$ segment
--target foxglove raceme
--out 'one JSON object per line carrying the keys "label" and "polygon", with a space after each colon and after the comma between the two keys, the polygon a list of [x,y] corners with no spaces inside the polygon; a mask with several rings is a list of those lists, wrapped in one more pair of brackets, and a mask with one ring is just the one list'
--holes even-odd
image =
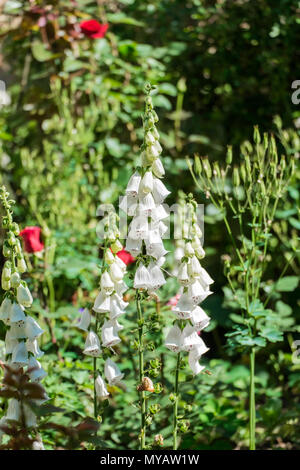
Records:
{"label": "foxglove raceme", "polygon": [[179,206],[181,210],[188,208],[189,212],[189,216],[180,214],[183,231],[183,238],[177,247],[176,260],[181,262],[176,273],[178,280],[182,287],[178,295],[179,299],[172,308],[172,310],[180,324],[172,327],[167,335],[165,343],[166,347],[174,352],[186,351],[189,352],[189,364],[194,375],[199,373],[205,368],[199,364],[200,357],[208,350],[198,333],[209,325],[210,319],[204,311],[198,304],[205,300],[212,292],[209,290],[213,280],[202,266],[200,260],[206,255],[200,242],[201,230],[197,222],[195,208],[196,210],[196,202],[190,198],[187,204]]}

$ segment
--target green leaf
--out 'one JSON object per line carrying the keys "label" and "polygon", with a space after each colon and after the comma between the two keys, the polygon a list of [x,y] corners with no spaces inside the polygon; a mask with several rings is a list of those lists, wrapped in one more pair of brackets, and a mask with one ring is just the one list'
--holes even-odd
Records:
{"label": "green leaf", "polygon": [[283,340],[283,333],[277,330],[270,328],[264,328],[260,331],[260,335],[264,338],[265,338],[269,341],[275,343]]}
{"label": "green leaf", "polygon": [[281,279],[277,282],[275,287],[277,291],[286,292],[290,292],[294,290],[298,285],[299,280],[298,276],[287,276]]}
{"label": "green leaf", "polygon": [[53,52],[46,49],[44,44],[40,41],[34,41],[31,47],[33,56],[37,61],[42,62],[48,61],[53,59],[57,57],[61,54],[53,54]]}

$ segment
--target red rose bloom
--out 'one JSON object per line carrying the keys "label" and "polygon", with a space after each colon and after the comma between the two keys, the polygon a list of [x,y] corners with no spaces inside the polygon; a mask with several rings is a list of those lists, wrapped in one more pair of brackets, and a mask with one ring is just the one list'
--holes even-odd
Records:
{"label": "red rose bloom", "polygon": [[103,38],[105,35],[108,28],[108,24],[107,23],[103,24],[101,24],[97,21],[92,19],[93,20],[90,20],[84,21],[80,23],[80,27],[83,34],[90,38]]}
{"label": "red rose bloom", "polygon": [[25,251],[31,253],[38,252],[44,249],[44,245],[40,240],[41,228],[36,226],[29,226],[20,232],[20,235],[23,239],[25,247]]}
{"label": "red rose bloom", "polygon": [[132,264],[135,260],[135,258],[128,252],[124,249],[123,249],[117,253],[117,256],[127,265]]}

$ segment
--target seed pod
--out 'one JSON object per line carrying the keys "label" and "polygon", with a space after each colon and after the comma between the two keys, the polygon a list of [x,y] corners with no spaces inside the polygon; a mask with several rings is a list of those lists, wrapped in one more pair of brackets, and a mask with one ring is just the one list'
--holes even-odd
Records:
{"label": "seed pod", "polygon": [[196,172],[200,175],[202,172],[202,166],[201,161],[198,155],[196,156],[195,157],[195,166]]}
{"label": "seed pod", "polygon": [[259,144],[261,142],[261,138],[259,130],[258,125],[255,125],[254,128],[253,139],[256,144]]}
{"label": "seed pod", "polygon": [[237,167],[235,167],[233,171],[233,182],[235,187],[239,187],[240,185],[240,179],[239,172]]}
{"label": "seed pod", "polygon": [[251,163],[249,155],[246,155],[245,158],[245,163],[248,176],[249,180],[253,179],[252,178]]}
{"label": "seed pod", "polygon": [[232,147],[233,146],[229,145],[227,147],[226,162],[229,166],[232,162],[232,158],[233,156],[232,151]]}
{"label": "seed pod", "polygon": [[269,144],[268,137],[268,133],[266,132],[265,131],[263,135],[263,139],[264,151],[268,150],[267,149]]}
{"label": "seed pod", "polygon": [[142,383],[137,386],[137,390],[139,391],[143,391],[154,392],[154,387],[153,383],[151,379],[147,377],[145,377],[142,379]]}
{"label": "seed pod", "polygon": [[205,158],[205,160],[203,160],[202,164],[205,172],[208,179],[210,179],[212,175],[212,172],[209,160],[207,159],[209,158]]}
{"label": "seed pod", "polygon": [[240,167],[240,171],[241,177],[244,182],[246,182],[247,178],[247,175],[245,165],[243,162]]}

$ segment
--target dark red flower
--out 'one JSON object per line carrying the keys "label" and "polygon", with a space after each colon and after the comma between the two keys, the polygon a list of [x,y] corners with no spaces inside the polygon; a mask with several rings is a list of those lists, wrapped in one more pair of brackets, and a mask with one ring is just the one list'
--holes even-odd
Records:
{"label": "dark red flower", "polygon": [[117,256],[127,265],[132,264],[135,260],[135,258],[128,252],[124,249],[123,249],[117,253]]}
{"label": "dark red flower", "polygon": [[80,23],[80,27],[83,34],[90,38],[103,38],[105,35],[109,25],[107,23],[103,24],[101,24],[97,21],[92,19],[92,20],[83,21]]}
{"label": "dark red flower", "polygon": [[31,253],[38,252],[44,249],[44,245],[40,240],[41,228],[37,226],[29,226],[20,232],[20,235],[23,239],[25,247],[25,251]]}

